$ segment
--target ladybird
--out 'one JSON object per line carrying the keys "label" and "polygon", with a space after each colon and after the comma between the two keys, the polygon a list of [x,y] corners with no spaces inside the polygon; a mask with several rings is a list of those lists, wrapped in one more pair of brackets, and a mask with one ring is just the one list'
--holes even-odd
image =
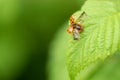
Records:
{"label": "ladybird", "polygon": [[86,13],[84,12],[76,19],[75,20],[75,15],[73,14],[70,18],[70,24],[68,29],[67,30],[68,33],[73,34],[73,39],[75,40],[79,40],[80,38],[80,34],[83,30],[84,28],[82,24],[83,23],[86,16]]}

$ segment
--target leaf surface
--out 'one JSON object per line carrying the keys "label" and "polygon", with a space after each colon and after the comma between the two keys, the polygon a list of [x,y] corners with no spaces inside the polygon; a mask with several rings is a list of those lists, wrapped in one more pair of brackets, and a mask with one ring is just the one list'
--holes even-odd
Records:
{"label": "leaf surface", "polygon": [[75,13],[76,17],[76,18],[84,11],[86,12],[87,16],[87,18],[83,24],[84,26],[84,30],[81,34],[80,32],[81,39],[78,41],[72,39],[72,35],[68,38],[67,53],[67,66],[68,70],[71,80],[75,80],[75,78],[80,71],[92,63],[98,60],[99,59],[103,60],[114,53],[118,50],[120,49],[120,15],[118,7],[116,7],[116,2],[112,0],[87,0],[83,6],[81,10]]}

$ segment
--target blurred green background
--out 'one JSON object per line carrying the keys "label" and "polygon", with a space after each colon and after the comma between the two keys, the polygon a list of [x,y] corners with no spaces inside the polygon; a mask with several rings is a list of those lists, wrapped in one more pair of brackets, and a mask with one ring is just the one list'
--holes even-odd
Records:
{"label": "blurred green background", "polygon": [[71,14],[80,9],[81,5],[83,4],[84,0],[36,0],[0,0],[0,80],[47,80],[48,76],[48,71],[47,73],[46,68],[48,57],[48,51],[49,45],[53,39],[54,36],[62,24],[66,22]]}
{"label": "blurred green background", "polygon": [[[63,53],[65,49],[64,47],[66,41],[62,40],[67,37],[65,36],[67,27],[67,24],[65,25],[64,24],[68,21],[69,17],[75,12],[80,9],[85,0],[0,0],[0,80],[69,80],[69,79],[66,67],[66,55],[67,54]],[[82,80],[120,80],[119,73],[120,75],[120,64],[119,60],[120,54],[117,54],[112,57],[106,60],[104,63],[100,64],[92,64],[92,67],[89,68],[84,70],[77,76],[77,80],[81,79]],[[66,26],[66,27],[60,27],[64,25],[64,26]]]}

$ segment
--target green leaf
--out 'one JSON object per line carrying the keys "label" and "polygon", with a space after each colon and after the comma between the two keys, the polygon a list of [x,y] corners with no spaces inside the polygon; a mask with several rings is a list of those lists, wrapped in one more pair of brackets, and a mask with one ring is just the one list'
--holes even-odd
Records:
{"label": "green leaf", "polygon": [[76,80],[120,80],[120,75],[119,77],[120,70],[119,66],[120,68],[120,60],[119,62],[120,58],[120,52],[116,52],[114,55],[108,58],[103,62],[99,61],[100,62],[97,61],[96,63],[89,65],[90,66],[81,71],[79,75],[77,76]]}
{"label": "green leaf", "polygon": [[[65,23],[65,25],[61,26],[58,25],[60,28],[55,35],[55,37],[52,42],[49,49],[49,57],[47,65],[48,76],[48,80],[69,80],[69,77],[66,65],[66,49],[67,45],[66,44],[68,39],[66,38],[70,37],[65,33],[67,33],[66,29],[67,30],[68,23]],[[73,6],[76,5],[78,5],[78,9],[81,8],[81,7],[85,1],[86,0],[80,0],[80,1],[78,0],[77,2],[75,1],[76,2],[71,1],[67,0],[66,1],[64,1],[68,3],[68,1],[69,1],[69,5],[71,2],[71,4],[75,4],[72,6],[68,6],[68,7],[73,9],[74,11]],[[72,14],[69,12],[74,12],[72,11],[67,10],[70,11],[66,13],[69,14],[67,13]],[[56,9],[60,11],[57,7]],[[66,4],[66,6],[65,9],[67,6]],[[65,0],[63,0],[61,0],[63,1]],[[53,20],[52,21],[53,23]]]}
{"label": "green leaf", "polygon": [[[120,49],[120,22],[119,24],[120,16],[119,9],[118,5],[116,8],[117,3],[115,1],[111,0],[88,0],[84,5],[80,11],[76,13],[75,12],[76,18],[84,11],[87,13],[87,18],[84,23],[84,30],[81,34],[80,32],[81,39],[78,41],[72,39],[72,35],[70,36],[68,40],[67,59],[67,66],[68,70],[71,80],[75,80],[75,78],[80,71],[92,63],[100,59],[101,60],[103,60],[114,53],[118,50]],[[120,2],[119,0],[118,2]]]}
{"label": "green leaf", "polygon": [[[68,72],[66,66],[66,55],[65,54],[66,48],[65,48],[68,36],[67,37],[66,32],[63,31],[66,30],[66,27],[62,27],[62,30],[61,28],[55,36],[55,38],[50,47],[49,54],[50,52],[49,56],[47,70],[49,75],[48,76],[48,80],[69,80],[69,77]],[[68,25],[63,25],[66,26]]]}

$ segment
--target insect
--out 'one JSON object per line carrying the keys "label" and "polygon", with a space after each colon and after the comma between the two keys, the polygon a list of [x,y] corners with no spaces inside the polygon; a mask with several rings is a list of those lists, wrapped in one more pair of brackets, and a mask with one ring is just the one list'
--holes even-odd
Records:
{"label": "insect", "polygon": [[68,33],[73,34],[73,39],[75,40],[79,40],[80,38],[80,33],[82,32],[84,27],[83,27],[82,23],[83,23],[86,17],[86,13],[84,12],[76,19],[74,18],[77,17],[73,14],[70,18],[70,24],[68,29],[67,30]]}

